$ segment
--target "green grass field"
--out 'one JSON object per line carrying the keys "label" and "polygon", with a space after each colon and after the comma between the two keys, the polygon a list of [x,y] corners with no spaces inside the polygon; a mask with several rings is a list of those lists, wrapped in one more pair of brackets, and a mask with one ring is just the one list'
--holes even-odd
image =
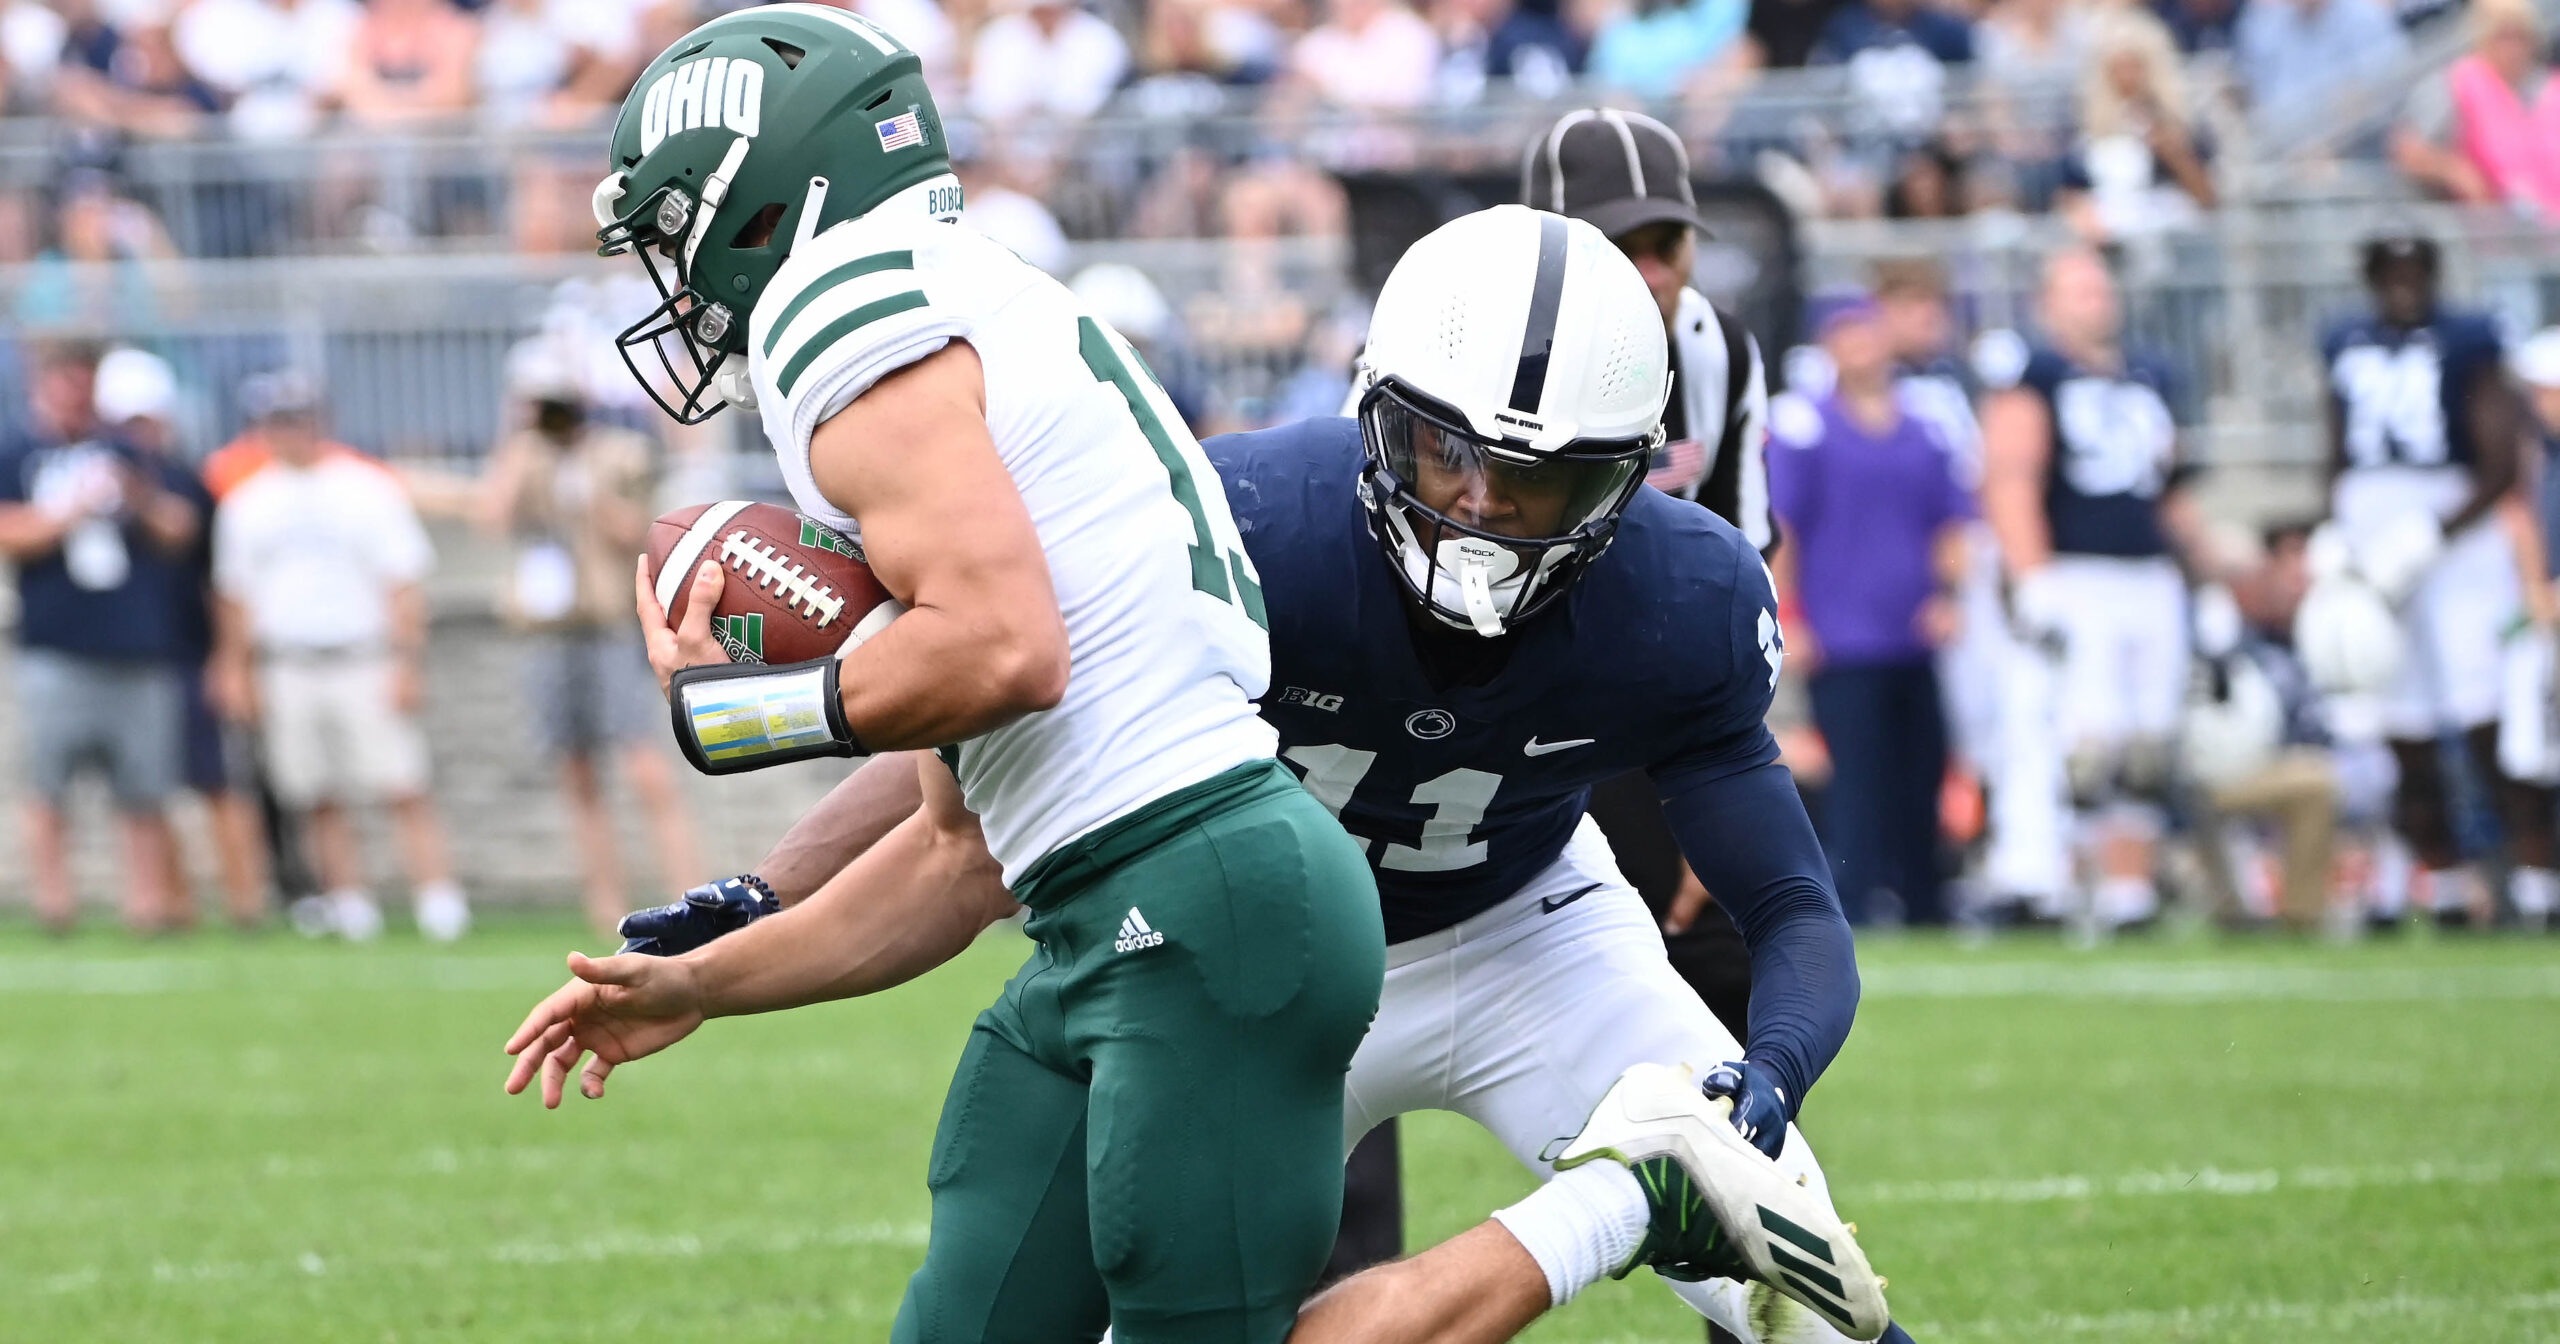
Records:
{"label": "green grass field", "polygon": [[[140,946],[104,929],[58,944],[0,925],[0,1338],[12,1341],[881,1340],[922,1246],[925,1155],[942,1086],[973,1014],[1022,954],[1019,938],[1000,934],[924,982],[872,1001],[714,1025],[666,1056],[620,1073],[607,1100],[551,1112],[500,1094],[502,1039],[534,997],[556,983],[569,924],[504,920],[457,950],[398,937],[367,949],[215,934]],[[1930,1341],[2560,1341],[2560,941],[2442,940],[2348,948],[2132,943],[2086,953],[2023,938],[1980,950],[1920,939],[1867,946],[1868,993],[1855,1038],[1814,1099],[1807,1125],[1906,1325]],[[1422,1116],[1406,1139],[1414,1245],[1454,1233],[1528,1186],[1493,1143],[1450,1117]],[[1587,1294],[1529,1336],[1539,1341],[1696,1341],[1696,1321],[1643,1276]]]}

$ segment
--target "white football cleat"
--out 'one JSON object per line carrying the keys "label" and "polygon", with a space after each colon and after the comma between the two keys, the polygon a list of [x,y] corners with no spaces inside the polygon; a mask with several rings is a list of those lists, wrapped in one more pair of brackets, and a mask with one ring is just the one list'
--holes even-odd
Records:
{"label": "white football cleat", "polygon": [[369,942],[380,936],[384,928],[384,920],[379,907],[369,893],[359,890],[348,890],[332,893],[327,897],[333,930],[351,942]]}
{"label": "white football cleat", "polygon": [[1826,1200],[1746,1141],[1729,1122],[1730,1100],[1704,1096],[1689,1068],[1646,1063],[1629,1068],[1601,1099],[1581,1133],[1551,1149],[1547,1159],[1560,1170],[1605,1157],[1629,1168],[1644,1189],[1653,1218],[1648,1235],[1623,1273],[1643,1263],[1673,1278],[1733,1277],[1759,1280],[1822,1316],[1852,1340],[1876,1340],[1889,1322],[1882,1281]]}
{"label": "white football cleat", "polygon": [[445,882],[419,891],[414,902],[414,917],[421,934],[431,942],[448,944],[457,941],[468,932],[471,921],[470,908],[460,888]]}

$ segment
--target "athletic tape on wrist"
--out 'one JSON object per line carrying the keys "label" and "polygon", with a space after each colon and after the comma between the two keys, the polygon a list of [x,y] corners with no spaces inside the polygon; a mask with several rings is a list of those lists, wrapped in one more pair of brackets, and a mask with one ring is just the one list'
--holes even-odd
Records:
{"label": "athletic tape on wrist", "polygon": [[850,757],[868,754],[842,716],[838,660],[829,657],[789,665],[717,664],[683,668],[670,679],[669,697],[674,734],[688,761],[700,772],[717,776],[819,757]]}

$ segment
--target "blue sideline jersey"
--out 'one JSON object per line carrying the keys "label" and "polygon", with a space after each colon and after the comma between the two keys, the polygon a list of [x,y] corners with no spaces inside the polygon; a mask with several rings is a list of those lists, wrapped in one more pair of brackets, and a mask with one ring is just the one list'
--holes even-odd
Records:
{"label": "blue sideline jersey", "polygon": [[2414,329],[2397,328],[2370,314],[2332,326],[2323,339],[2323,356],[2349,468],[2470,466],[2476,457],[2466,405],[2481,372],[2501,368],[2505,355],[2497,329],[2488,317],[2440,310],[2432,322]]}
{"label": "blue sideline jersey", "polygon": [[1435,689],[1407,614],[1407,600],[1353,500],[1364,453],[1355,420],[1325,419],[1211,440],[1206,446],[1265,590],[1274,662],[1262,716],[1278,729],[1282,757],[1366,849],[1381,891],[1387,940],[1398,943],[1451,925],[1504,901],[1555,859],[1583,816],[1590,786],[1634,769],[1648,770],[1666,801],[1776,759],[1764,721],[1783,651],[1762,560],[1739,531],[1700,507],[1642,488],[1626,510],[1613,544],[1558,605],[1497,642],[1453,629],[1444,638],[1498,659],[1480,682]]}
{"label": "blue sideline jersey", "polygon": [[2084,367],[2052,347],[2037,347],[2030,355],[2018,383],[2046,401],[2053,435],[2044,497],[2053,550],[2058,554],[2140,558],[2167,554],[2167,543],[2158,518],[2159,500],[2172,478],[2177,441],[2173,381],[2163,363],[2128,351],[2121,374]]}

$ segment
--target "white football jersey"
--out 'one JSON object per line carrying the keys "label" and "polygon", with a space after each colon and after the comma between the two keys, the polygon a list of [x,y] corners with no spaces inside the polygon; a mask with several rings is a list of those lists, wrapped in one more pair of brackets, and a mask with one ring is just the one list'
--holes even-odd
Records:
{"label": "white football jersey", "polygon": [[1159,386],[1118,334],[1085,311],[1066,287],[966,226],[903,210],[881,210],[835,227],[794,250],[751,315],[750,369],[763,423],[800,510],[856,536],[859,522],[818,494],[808,465],[812,431],[883,377],[960,339],[971,343],[983,366],[988,428],[1037,529],[1064,618],[1072,662],[1060,704],[960,745],[956,774],[1009,883],[1055,848],[1167,794],[1276,751],[1275,733],[1254,712],[1271,674],[1260,589],[1214,470]]}

